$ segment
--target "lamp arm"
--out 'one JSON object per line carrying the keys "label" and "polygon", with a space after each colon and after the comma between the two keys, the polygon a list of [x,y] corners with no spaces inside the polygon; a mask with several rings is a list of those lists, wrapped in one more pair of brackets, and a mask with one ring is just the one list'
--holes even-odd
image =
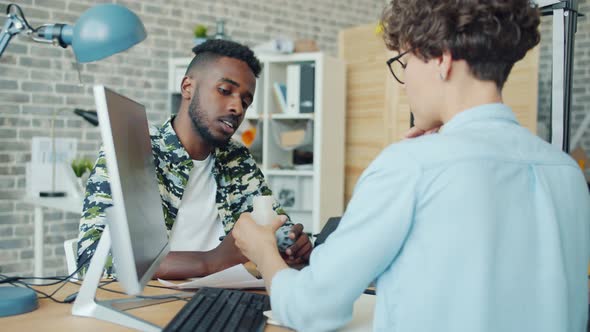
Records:
{"label": "lamp arm", "polygon": [[65,48],[72,44],[73,34],[73,28],[71,25],[63,24],[45,24],[37,29],[33,34],[32,37],[34,41],[45,43],[53,43]]}
{"label": "lamp arm", "polygon": [[[64,48],[72,44],[73,34],[73,26],[65,24],[46,24],[36,28],[32,28],[24,16],[24,14],[19,6],[15,4],[9,4],[7,11],[7,18],[0,33],[0,57],[1,57],[12,37],[24,31],[34,41],[42,43],[50,43],[59,45]],[[15,12],[10,12],[11,6],[17,9]]]}
{"label": "lamp arm", "polygon": [[0,33],[0,57],[1,57],[9,42],[14,35],[18,34],[27,29],[26,22],[21,18],[14,14],[8,14],[7,19],[4,24]]}
{"label": "lamp arm", "polygon": [[51,150],[52,158],[52,176],[51,181],[52,187],[51,189],[54,194],[56,192],[55,187],[56,187],[55,183],[56,179],[56,164],[57,160],[55,144],[55,121],[57,114],[59,111],[58,110],[54,110],[51,121],[51,142],[52,152]]}
{"label": "lamp arm", "polygon": [[56,191],[56,167],[57,161],[56,148],[55,125],[56,118],[58,114],[66,110],[67,109],[55,109],[52,115],[51,122],[51,129],[50,133],[51,137],[51,165],[52,163],[51,172],[51,192],[42,192],[39,194],[43,197],[61,197],[65,196],[65,192],[60,192]]}

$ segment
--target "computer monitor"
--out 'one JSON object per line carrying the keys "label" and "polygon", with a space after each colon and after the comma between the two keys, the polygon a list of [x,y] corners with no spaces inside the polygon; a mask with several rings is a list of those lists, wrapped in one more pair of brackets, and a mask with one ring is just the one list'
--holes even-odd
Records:
{"label": "computer monitor", "polygon": [[85,277],[72,311],[74,315],[87,316],[110,321],[141,330],[160,330],[157,326],[137,319],[119,310],[112,301],[99,302],[94,299],[98,285],[103,274],[104,265],[110,248],[112,254],[117,278],[128,295],[136,295],[141,293],[145,285],[152,277],[162,260],[167,254],[169,250],[167,233],[155,169],[147,118],[144,106],[101,85],[97,85],[93,88],[112,196],[113,207],[106,209],[106,225]]}
{"label": "computer monitor", "polygon": [[112,241],[112,251],[118,280],[129,295],[136,295],[141,293],[144,286],[152,277],[159,265],[160,261],[167,253],[168,238],[157,180],[147,118],[144,106],[101,85],[94,87],[95,100],[111,189],[113,206],[109,212],[109,223]]}

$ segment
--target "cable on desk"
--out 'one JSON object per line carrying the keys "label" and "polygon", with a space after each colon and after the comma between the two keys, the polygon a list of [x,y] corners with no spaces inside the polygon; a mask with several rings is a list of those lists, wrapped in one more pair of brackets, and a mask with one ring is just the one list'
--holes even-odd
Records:
{"label": "cable on desk", "polygon": [[[156,299],[154,300],[163,299],[173,299],[187,301],[191,300],[184,297],[174,295],[166,296],[157,296],[137,295],[136,298],[145,299]],[[97,287],[99,288],[99,289],[110,292],[125,295],[127,295],[127,293],[121,291],[105,288],[104,286],[116,281],[117,280],[111,280]],[[145,285],[147,286],[157,288],[162,288],[169,289],[171,288],[165,287],[155,286],[149,285]]]}
{"label": "cable on desk", "polygon": [[[30,289],[43,296],[39,299],[43,299],[47,298],[57,303],[66,304],[71,303],[54,298],[54,295],[58,292],[69,282],[78,285],[82,284],[78,282],[69,280],[77,273],[78,273],[91,258],[89,257],[81,263],[80,263],[77,269],[68,276],[40,277],[27,277],[15,276],[11,277],[0,273],[0,284],[7,283],[17,287],[25,287]],[[173,299],[187,301],[191,300],[184,297],[176,296],[172,295],[168,297],[154,296],[145,296],[141,295],[135,297],[143,299]],[[128,295],[124,292],[110,289],[103,287],[118,280],[114,279],[112,280],[106,281],[98,285],[99,289],[110,292],[124,295]],[[31,286],[42,287],[56,285],[62,283],[62,284],[50,294],[34,288]],[[56,280],[55,282],[44,284],[39,284],[22,281],[25,280],[32,280],[30,279],[45,280]],[[146,285],[147,287],[162,288],[170,289],[169,287],[150,285]]]}
{"label": "cable on desk", "polygon": [[[75,274],[79,272],[87,261],[89,261],[91,257],[89,257],[81,263],[77,269],[69,275],[67,276],[42,277],[37,277],[33,276],[27,277],[23,277],[19,276],[11,277],[1,274],[0,275],[3,279],[0,279],[0,284],[5,283],[9,283],[18,281],[22,283],[27,284],[31,286],[50,286],[55,285],[68,280],[72,278]],[[21,280],[32,280],[30,279],[45,280],[56,280],[56,282],[44,284],[39,284],[22,282]]]}
{"label": "cable on desk", "polygon": [[61,287],[59,288],[51,294],[48,294],[42,291],[33,288],[27,284],[21,281],[18,281],[14,282],[7,282],[10,284],[16,287],[21,287],[23,286],[32,290],[38,294],[42,295],[43,296],[38,298],[43,299],[47,298],[57,303],[61,303],[62,304],[66,303],[66,302],[54,298],[53,296]]}
{"label": "cable on desk", "polygon": [[[2,274],[0,274],[0,284],[5,283],[11,284],[16,287],[25,287],[30,289],[43,296],[41,299],[47,298],[57,303],[69,303],[54,298],[54,295],[64,287],[67,283],[75,274],[79,272],[84,265],[91,258],[89,257],[84,261],[80,264],[78,268],[68,276],[42,277],[22,277],[18,276],[12,277]],[[32,286],[40,287],[51,286],[56,285],[62,283],[64,283],[61,285],[50,294],[44,292],[40,290],[33,288]],[[22,280],[31,280],[29,279],[48,280],[56,280],[55,282],[44,284],[38,284],[25,282]]]}

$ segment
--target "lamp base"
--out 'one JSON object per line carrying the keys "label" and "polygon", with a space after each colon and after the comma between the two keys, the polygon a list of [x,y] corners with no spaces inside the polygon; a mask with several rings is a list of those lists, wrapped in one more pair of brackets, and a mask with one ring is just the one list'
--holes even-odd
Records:
{"label": "lamp base", "polygon": [[64,192],[40,192],[39,195],[41,197],[65,197],[66,195],[66,193]]}
{"label": "lamp base", "polygon": [[25,288],[9,286],[0,287],[0,317],[4,317],[26,313],[34,310],[38,308],[38,302],[36,293],[33,290]]}

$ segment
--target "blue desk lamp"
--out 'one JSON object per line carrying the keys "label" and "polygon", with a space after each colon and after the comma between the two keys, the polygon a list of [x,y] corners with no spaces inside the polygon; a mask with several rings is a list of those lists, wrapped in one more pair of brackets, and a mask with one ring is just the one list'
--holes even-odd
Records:
{"label": "blue desk lamp", "polygon": [[[15,4],[9,4],[6,11],[7,19],[0,33],[0,58],[12,37],[23,32],[36,42],[51,43],[66,48],[71,45],[77,61],[82,63],[96,61],[126,50],[145,39],[147,34],[141,20],[130,10],[122,6],[114,4],[103,4],[92,7],[82,14],[74,25],[62,24],[48,24],[33,28],[27,21],[21,8]],[[0,317],[19,314],[37,309],[37,297],[31,289],[16,287],[0,287]],[[8,284],[19,280],[5,277],[0,280],[0,284],[4,283]]]}
{"label": "blue desk lamp", "polygon": [[103,4],[92,7],[82,14],[73,26],[66,24],[47,24],[33,29],[26,19],[20,7],[15,4],[8,4],[7,9],[7,19],[0,34],[0,58],[13,36],[23,32],[37,42],[57,44],[65,48],[71,44],[77,61],[82,63],[96,61],[126,50],[145,39],[147,34],[139,17],[125,7],[115,4]]}

